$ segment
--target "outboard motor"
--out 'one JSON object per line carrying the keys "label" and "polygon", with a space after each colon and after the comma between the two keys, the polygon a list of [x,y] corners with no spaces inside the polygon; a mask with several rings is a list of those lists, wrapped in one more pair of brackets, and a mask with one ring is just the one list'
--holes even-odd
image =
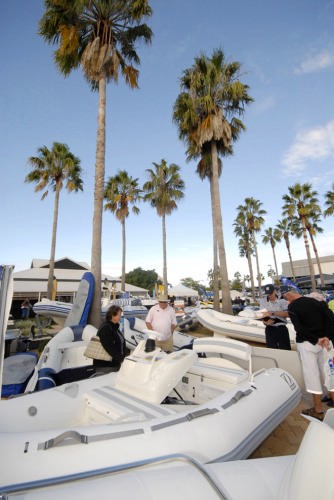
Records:
{"label": "outboard motor", "polygon": [[145,348],[145,352],[151,352],[155,350],[156,348],[155,339],[153,338],[148,338],[146,341]]}

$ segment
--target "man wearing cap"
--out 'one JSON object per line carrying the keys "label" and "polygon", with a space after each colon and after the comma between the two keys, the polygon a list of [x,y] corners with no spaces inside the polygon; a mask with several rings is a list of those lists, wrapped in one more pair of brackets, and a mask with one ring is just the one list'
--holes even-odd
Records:
{"label": "man wearing cap", "polygon": [[264,309],[262,320],[266,326],[265,331],[266,343],[267,347],[279,349],[291,350],[289,332],[286,325],[288,316],[288,303],[286,300],[278,298],[274,285],[270,284],[264,287],[265,297],[259,299],[260,307]]}
{"label": "man wearing cap", "polygon": [[[313,298],[300,295],[298,291],[290,286],[281,286],[281,295],[289,302],[288,309],[289,316],[293,324],[296,331],[296,339],[297,349],[300,355],[304,380],[307,392],[312,393],[313,403],[313,407],[301,411],[301,413],[323,421],[324,415],[321,401],[323,390],[322,384],[323,368],[323,349],[329,349],[331,340],[333,339],[333,322],[331,312],[324,301],[319,301]],[[334,392],[329,393],[334,401]]]}
{"label": "man wearing cap", "polygon": [[156,342],[156,346],[167,352],[173,351],[173,333],[177,324],[176,315],[174,310],[168,303],[168,298],[165,294],[158,297],[158,304],[152,307],[149,311],[145,320],[147,328],[151,330],[154,330],[160,333],[160,337]]}

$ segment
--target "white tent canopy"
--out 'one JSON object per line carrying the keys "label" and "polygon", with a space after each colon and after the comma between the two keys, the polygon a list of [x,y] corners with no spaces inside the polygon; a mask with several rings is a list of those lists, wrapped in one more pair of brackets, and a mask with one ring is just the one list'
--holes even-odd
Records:
{"label": "white tent canopy", "polygon": [[199,293],[195,290],[185,286],[181,284],[180,284],[176,286],[168,289],[168,294],[169,296],[180,297],[197,297]]}

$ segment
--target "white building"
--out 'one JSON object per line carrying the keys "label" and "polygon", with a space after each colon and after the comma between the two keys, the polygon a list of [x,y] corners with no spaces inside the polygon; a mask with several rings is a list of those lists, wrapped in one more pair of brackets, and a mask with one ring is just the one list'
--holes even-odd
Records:
{"label": "white building", "polygon": [[[13,273],[14,281],[14,288],[13,301],[22,300],[28,297],[30,301],[39,301],[47,295],[47,288],[49,269],[49,260],[41,259],[33,259],[31,265],[30,269]],[[78,289],[82,276],[86,271],[90,271],[90,267],[87,263],[75,261],[67,257],[55,261],[54,275],[57,281],[57,293],[56,300],[60,300],[72,302]],[[102,292],[121,293],[121,279],[102,274],[101,279],[101,286]],[[148,297],[148,290],[128,284],[125,284],[125,291],[132,296],[136,296],[142,298]]]}
{"label": "white building", "polygon": [[[330,255],[332,256],[319,257],[322,272],[326,286],[334,286],[334,255]],[[310,273],[307,259],[302,259],[300,260],[293,260],[293,266],[295,274],[296,281],[300,283],[305,282],[306,285],[310,278]],[[282,262],[282,275],[286,277],[292,277],[292,271],[291,266],[289,261],[285,262]],[[317,286],[320,286],[320,273],[316,259],[312,258],[314,269],[314,273],[316,278]],[[304,278],[303,280],[300,278]]]}

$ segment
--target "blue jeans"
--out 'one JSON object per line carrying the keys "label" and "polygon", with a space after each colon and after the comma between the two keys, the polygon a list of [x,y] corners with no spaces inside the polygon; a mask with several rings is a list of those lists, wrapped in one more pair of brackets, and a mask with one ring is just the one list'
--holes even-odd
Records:
{"label": "blue jeans", "polygon": [[29,312],[30,312],[29,308],[21,308],[21,319],[25,319],[29,318]]}

